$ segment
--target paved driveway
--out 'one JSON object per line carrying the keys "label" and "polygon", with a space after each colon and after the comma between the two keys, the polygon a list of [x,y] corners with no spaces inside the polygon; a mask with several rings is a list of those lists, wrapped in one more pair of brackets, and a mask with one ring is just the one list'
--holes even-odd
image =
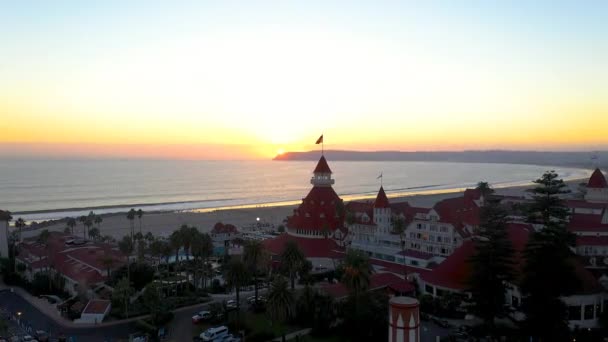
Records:
{"label": "paved driveway", "polygon": [[93,342],[116,341],[120,339],[127,339],[129,334],[138,331],[132,322],[128,323],[118,324],[101,328],[92,327],[74,328],[67,328],[63,327],[50,318],[45,315],[27,301],[18,295],[6,290],[0,292],[0,307],[13,314],[21,312],[21,318],[22,322],[32,327],[33,330],[43,330],[51,334],[51,336],[56,336],[62,333],[66,336],[75,338],[71,341],[86,342]]}

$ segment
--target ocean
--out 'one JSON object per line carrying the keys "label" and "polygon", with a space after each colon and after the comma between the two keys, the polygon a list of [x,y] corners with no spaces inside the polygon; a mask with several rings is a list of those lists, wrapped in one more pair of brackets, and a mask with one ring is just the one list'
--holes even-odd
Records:
{"label": "ocean", "polygon": [[[125,211],[132,207],[150,211],[169,211],[295,203],[305,196],[311,186],[309,181],[316,162],[302,161],[200,161],[162,160],[0,160],[0,209],[8,210],[27,220],[42,220],[81,215],[93,210],[99,214]],[[440,192],[474,186],[478,181],[487,181],[495,187],[524,185],[541,176],[544,171],[554,169],[565,179],[586,178],[591,172],[583,169],[526,165],[435,162],[354,162],[330,160],[336,192],[346,200],[374,196],[380,185],[379,174],[383,174],[382,182],[389,196],[428,192]]]}

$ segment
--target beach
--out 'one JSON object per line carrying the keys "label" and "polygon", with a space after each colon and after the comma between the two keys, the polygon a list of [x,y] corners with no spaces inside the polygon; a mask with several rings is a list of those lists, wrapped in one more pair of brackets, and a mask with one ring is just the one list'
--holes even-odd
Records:
{"label": "beach", "polygon": [[[235,225],[241,230],[245,230],[258,224],[264,224],[278,226],[282,224],[284,219],[293,212],[296,205],[290,204],[288,205],[267,205],[251,206],[184,211],[146,212],[142,218],[142,234],[150,232],[156,236],[167,237],[175,230],[184,225],[197,227],[202,232],[209,232],[217,222],[228,223]],[[390,202],[409,202],[412,206],[425,207],[429,208],[442,199],[460,196],[465,189],[456,189],[449,192],[429,193],[421,193],[403,196],[389,196]],[[103,221],[100,226],[101,235],[109,235],[116,239],[120,239],[130,231],[130,222],[127,218],[125,213],[103,214]],[[496,194],[508,196],[524,196],[531,185],[496,188]],[[587,180],[585,178],[566,181],[575,196],[579,184]],[[66,226],[64,221],[43,228],[52,231],[63,231]],[[36,236],[42,228],[22,232],[24,237]],[[79,222],[74,229],[75,234],[82,235],[83,225]],[[134,221],[135,231],[139,233],[139,222],[137,216]],[[372,197],[363,200],[373,200]]]}

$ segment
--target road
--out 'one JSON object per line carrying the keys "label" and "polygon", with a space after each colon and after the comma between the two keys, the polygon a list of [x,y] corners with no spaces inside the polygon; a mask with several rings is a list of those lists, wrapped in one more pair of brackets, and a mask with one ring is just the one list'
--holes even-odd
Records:
{"label": "road", "polygon": [[64,327],[45,315],[27,301],[18,295],[6,290],[0,291],[0,306],[7,311],[16,315],[17,312],[21,312],[21,321],[31,326],[33,330],[44,330],[54,337],[62,333],[67,337],[74,337],[73,341],[82,342],[99,342],[125,340],[128,338],[129,334],[138,331],[132,322],[103,327],[103,329],[94,327],[68,328]]}

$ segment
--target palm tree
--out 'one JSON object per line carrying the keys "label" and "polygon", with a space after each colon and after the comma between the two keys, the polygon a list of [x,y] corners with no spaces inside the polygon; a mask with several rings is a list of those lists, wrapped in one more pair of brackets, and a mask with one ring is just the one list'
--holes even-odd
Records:
{"label": "palm tree", "polygon": [[139,221],[140,230],[140,234],[142,231],[142,218],[144,214],[144,211],[142,209],[138,209],[136,213]]}
{"label": "palm tree", "polygon": [[71,217],[67,218],[66,226],[69,227],[72,235],[74,234],[74,228],[76,225],[77,224],[76,219],[75,219]]}
{"label": "palm tree", "polygon": [[[282,277],[277,277],[274,281],[268,294],[267,303],[267,311],[270,317],[273,322],[278,322],[282,324],[293,315],[294,297],[293,292],[289,290],[287,281]],[[285,341],[285,330],[282,328],[282,341]]]}
{"label": "palm tree", "polygon": [[104,256],[100,259],[101,264],[106,268],[107,274],[107,279],[111,278],[110,277],[110,272],[112,267],[115,263],[116,262],[115,259],[110,256],[106,256],[108,255]]}
{"label": "palm tree", "polygon": [[136,214],[136,212],[134,208],[130,209],[126,216],[127,218],[130,222],[130,234],[132,239],[133,239],[134,231],[134,221]]}
{"label": "palm tree", "polygon": [[89,230],[89,238],[93,239],[95,242],[101,235],[99,229],[95,227],[94,227]]}
{"label": "palm tree", "polygon": [[281,255],[281,266],[283,267],[284,271],[288,273],[290,279],[291,285],[291,289],[294,290],[295,288],[295,279],[298,271],[301,267],[302,263],[306,260],[304,255],[300,249],[295,241],[288,241],[282,254]]}
{"label": "palm tree", "polygon": [[172,233],[169,237],[169,243],[171,247],[175,252],[175,263],[177,266],[177,264],[179,260],[179,250],[182,248],[183,244],[183,235],[182,235],[180,230],[177,230],[172,232]]}
{"label": "palm tree", "polygon": [[269,260],[267,254],[260,241],[254,240],[250,240],[245,245],[243,257],[245,263],[251,272],[254,282],[254,292],[255,302],[257,305],[258,297],[258,274],[261,270],[265,270],[268,265]]}
{"label": "palm tree", "polygon": [[144,236],[145,239],[147,240],[148,244],[152,243],[155,239],[154,235],[150,232],[147,232]]}
{"label": "palm tree", "polygon": [[122,240],[118,243],[119,250],[126,256],[127,266],[127,271],[128,277],[126,278],[130,281],[130,255],[132,254],[133,250],[133,240],[128,236],[124,236]]}
{"label": "palm tree", "polygon": [[15,222],[15,226],[18,230],[19,241],[21,241],[21,237],[22,227],[23,229],[26,225],[25,220],[24,222],[23,218],[18,218]]}
{"label": "palm tree", "polygon": [[[194,259],[195,269],[202,260],[203,264],[201,275],[203,279],[203,287],[206,287],[206,278],[205,280],[206,273],[206,269],[204,265],[208,264],[207,263],[207,258],[211,256],[213,252],[213,243],[211,237],[207,234],[200,233],[197,229],[193,237],[191,244],[191,248]],[[195,285],[196,283],[196,277],[195,279]]]}
{"label": "palm tree", "polygon": [[491,187],[488,182],[487,182],[482,181],[478,182],[476,187],[475,189],[480,191],[481,195],[487,200],[487,197],[491,195],[494,191]]}
{"label": "palm tree", "polygon": [[82,216],[79,217],[78,221],[82,223],[83,225],[83,239],[86,239],[86,228],[87,216],[82,215]]}
{"label": "palm tree", "polygon": [[350,250],[347,253],[342,265],[344,270],[341,281],[351,292],[356,298],[363,292],[369,288],[372,269],[371,265],[367,256],[360,251]]}
{"label": "palm tree", "polygon": [[126,278],[121,278],[116,285],[112,294],[112,298],[119,303],[124,303],[124,312],[126,317],[128,318],[128,304],[130,296],[134,293],[133,289],[130,285],[130,281]]}
{"label": "palm tree", "polygon": [[94,223],[96,224],[98,229],[100,230],[100,226],[103,221],[103,218],[101,216],[97,215],[96,215],[94,219]]}
{"label": "palm tree", "polygon": [[241,260],[237,258],[232,258],[227,265],[225,273],[225,278],[230,288],[234,288],[236,292],[236,297],[237,311],[241,310],[240,309],[240,288],[246,284],[248,279],[248,274],[247,269],[245,265]]}
{"label": "palm tree", "polygon": [[189,255],[190,251],[191,243],[193,237],[199,231],[194,227],[189,227],[186,225],[182,225],[180,228],[180,234],[182,238],[182,246],[184,247],[185,257],[186,255],[186,260],[189,260]]}

